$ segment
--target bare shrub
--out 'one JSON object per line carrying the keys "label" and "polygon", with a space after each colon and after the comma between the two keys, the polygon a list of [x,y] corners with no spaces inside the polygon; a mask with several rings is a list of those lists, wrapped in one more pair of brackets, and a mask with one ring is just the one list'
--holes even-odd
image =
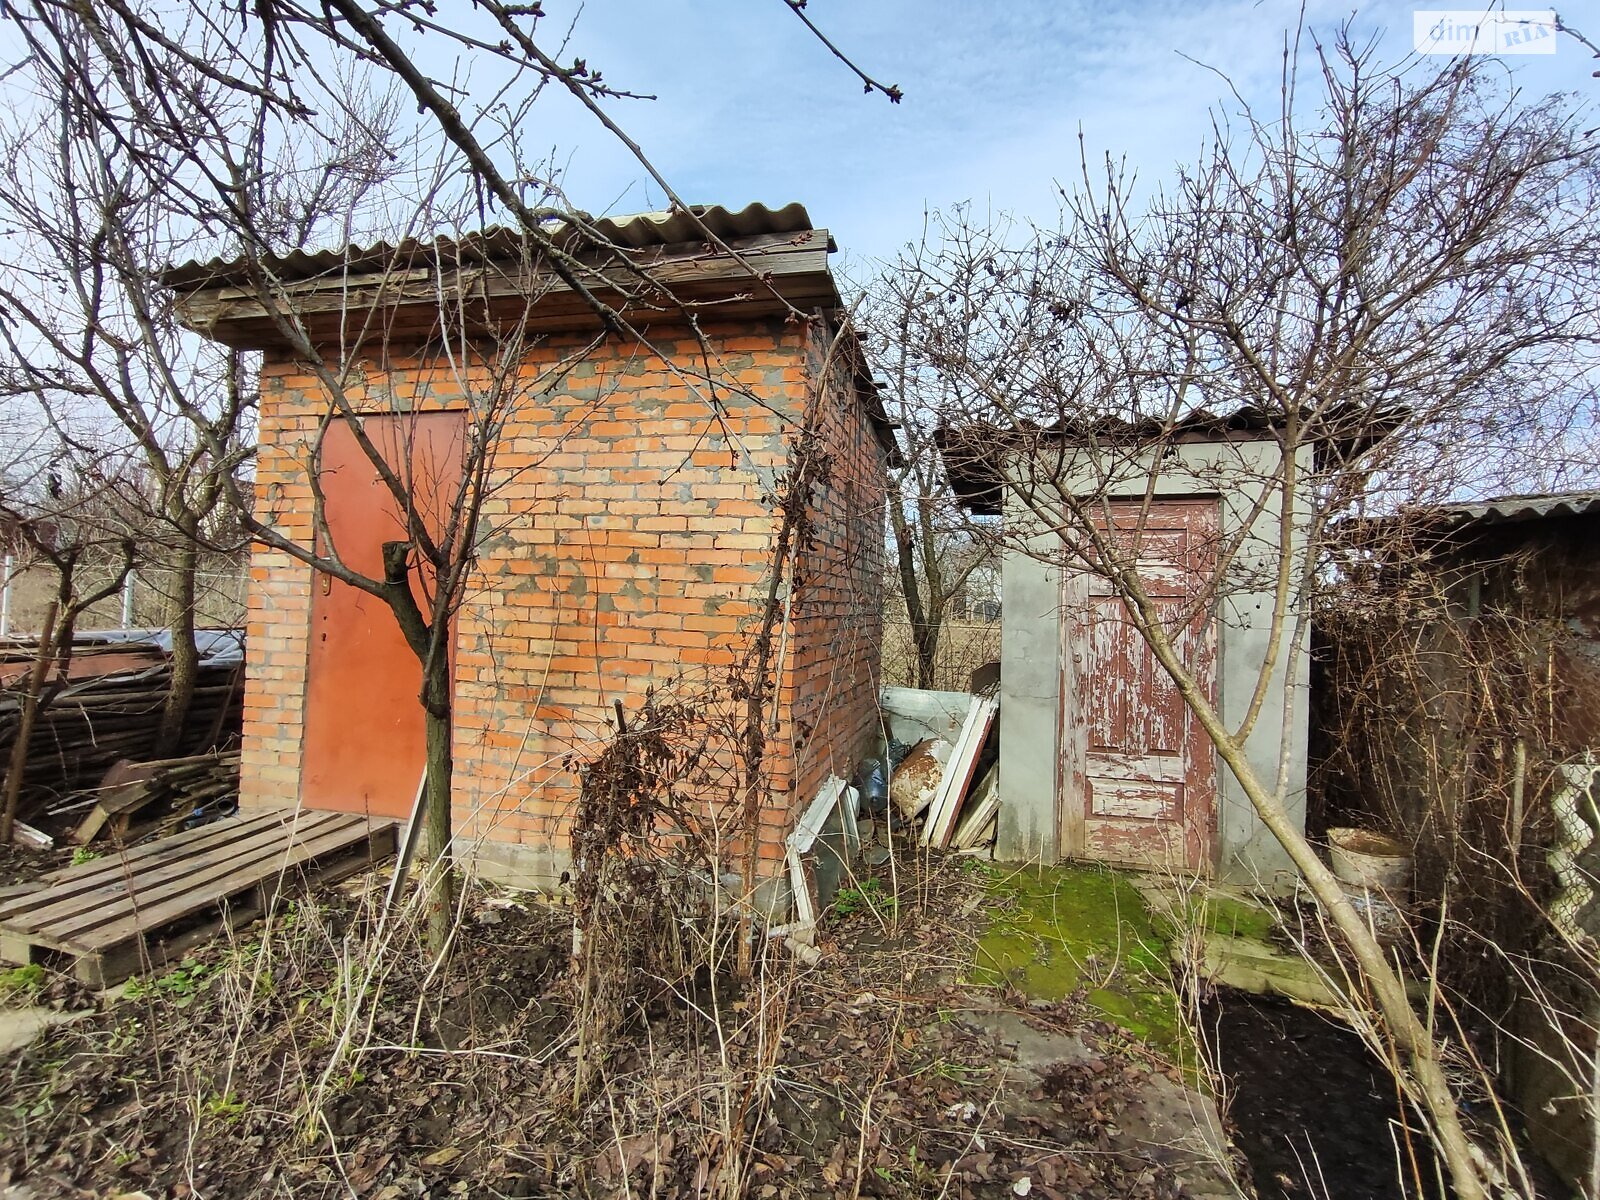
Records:
{"label": "bare shrub", "polygon": [[724,805],[697,803],[691,785],[707,783],[712,739],[700,713],[688,703],[658,700],[653,689],[631,720],[617,701],[615,737],[580,770],[580,796],[572,824],[572,885],[576,923],[575,966],[581,1046],[579,1088],[584,1086],[595,1062],[627,1022],[667,991],[682,985],[700,965],[716,969],[715,930],[701,931],[697,948],[686,943],[695,920],[711,914],[721,865],[718,848],[729,844],[737,811],[730,791]]}

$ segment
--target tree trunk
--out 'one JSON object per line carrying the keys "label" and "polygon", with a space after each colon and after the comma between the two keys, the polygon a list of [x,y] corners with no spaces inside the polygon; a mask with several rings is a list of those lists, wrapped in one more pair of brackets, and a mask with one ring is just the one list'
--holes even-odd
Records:
{"label": "tree trunk", "polygon": [[924,689],[932,689],[936,687],[936,662],[941,629],[939,623],[924,621],[920,623],[914,623],[912,628],[914,644],[917,657],[918,687]]}
{"label": "tree trunk", "polygon": [[[440,597],[432,624],[423,616],[410,586],[410,542],[392,541],[382,546],[387,601],[405,637],[422,666],[423,678],[420,697],[425,719],[425,775],[422,820],[422,852],[429,866],[425,876],[426,935],[429,952],[439,956],[447,950],[453,923],[455,893],[452,854],[453,718],[451,664],[448,641],[448,604]],[[446,635],[434,639],[434,629],[441,621]]]}
{"label": "tree trunk", "polygon": [[1255,772],[1242,741],[1232,734],[1179,657],[1150,600],[1136,581],[1124,575],[1122,584],[1138,615],[1139,630],[1249,799],[1258,817],[1284,848],[1325,914],[1332,920],[1370,988],[1384,1026],[1406,1060],[1416,1098],[1431,1121],[1458,1200],[1487,1200],[1494,1181],[1461,1124],[1459,1106],[1439,1060],[1439,1048],[1430,1029],[1418,1018],[1399,973],[1335,877],[1297,827],[1279,798]]}
{"label": "tree trunk", "polygon": [[29,746],[39,707],[39,698],[45,675],[53,656],[55,625],[58,604],[52,601],[47,611],[41,635],[40,647],[23,696],[18,730],[5,779],[3,804],[0,804],[0,845],[10,845],[18,808]]}
{"label": "tree trunk", "polygon": [[936,685],[937,655],[949,598],[945,585],[944,565],[935,532],[935,509],[930,491],[924,488],[917,501],[918,518],[916,531],[921,541],[921,572],[923,591],[921,624],[913,628],[918,653],[920,686],[933,689]]}
{"label": "tree trunk", "polygon": [[433,955],[442,955],[448,947],[454,917],[455,895],[452,846],[453,712],[451,703],[448,654],[440,651],[434,662],[423,665],[426,674],[423,691],[425,715],[426,769],[422,834],[422,849],[428,864],[430,886],[425,898],[427,946]]}
{"label": "tree trunk", "polygon": [[158,759],[175,756],[183,751],[183,735],[198,676],[199,656],[195,638],[195,612],[197,587],[198,553],[192,529],[184,528],[170,572],[170,595],[167,607],[167,622],[172,636],[171,676],[153,756]]}
{"label": "tree trunk", "polygon": [[922,586],[916,566],[916,548],[914,534],[905,515],[903,493],[898,479],[891,479],[889,486],[889,509],[896,547],[898,569],[916,656],[916,679],[918,688],[929,689],[935,687],[935,664],[940,630],[938,609],[933,610],[932,621],[923,603]]}

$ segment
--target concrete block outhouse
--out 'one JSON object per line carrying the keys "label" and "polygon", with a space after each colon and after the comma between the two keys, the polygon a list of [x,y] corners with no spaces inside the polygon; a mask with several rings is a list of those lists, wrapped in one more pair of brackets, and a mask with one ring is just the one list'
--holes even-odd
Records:
{"label": "concrete block outhouse", "polygon": [[[1293,607],[1274,604],[1282,533],[1287,531],[1295,563],[1303,552],[1304,510],[1282,514],[1276,488],[1284,457],[1271,420],[1249,411],[1224,419],[1204,412],[1177,424],[1112,422],[1012,435],[985,428],[940,431],[947,474],[966,508],[1002,522],[1001,805],[996,856],[1021,861],[1089,860],[1203,874],[1272,888],[1287,881],[1290,865],[1175,685],[1127,617],[1123,600],[1092,567],[1081,521],[1116,530],[1117,543],[1127,548],[1178,653],[1229,728],[1238,728],[1257,705],[1246,748],[1253,770],[1272,785],[1282,778],[1292,819],[1303,826],[1307,723],[1306,653],[1309,625]],[[1299,467],[1308,467],[1312,451],[1302,448]]]}

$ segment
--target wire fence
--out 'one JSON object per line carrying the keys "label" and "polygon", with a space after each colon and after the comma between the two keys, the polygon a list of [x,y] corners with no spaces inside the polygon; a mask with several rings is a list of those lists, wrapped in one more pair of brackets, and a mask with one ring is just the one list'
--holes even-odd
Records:
{"label": "wire fence", "polygon": [[[936,690],[970,692],[972,673],[982,666],[1000,660],[1000,621],[984,622],[944,622],[934,662],[933,676],[927,685]],[[907,687],[923,686],[918,678],[917,657],[910,622],[885,618],[882,655],[883,680],[886,686]]]}
{"label": "wire fence", "polygon": [[[76,624],[80,631],[126,628],[155,628],[167,626],[173,574],[159,566],[135,570],[115,593],[87,609]],[[38,634],[49,605],[56,597],[58,577],[52,568],[37,563],[26,566],[15,564],[9,573],[0,566],[0,636]],[[197,572],[196,625],[203,627],[238,627],[244,622],[248,570],[244,563],[225,561]],[[118,568],[110,563],[83,563],[75,575],[79,595],[94,592],[115,579]]]}

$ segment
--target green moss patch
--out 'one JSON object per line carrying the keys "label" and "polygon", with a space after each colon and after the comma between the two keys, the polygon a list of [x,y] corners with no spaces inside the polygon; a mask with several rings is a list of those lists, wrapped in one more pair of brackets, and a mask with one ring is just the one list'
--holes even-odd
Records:
{"label": "green moss patch", "polygon": [[1198,911],[1194,914],[1209,932],[1271,944],[1277,918],[1272,910],[1262,905],[1222,895],[1213,894],[1196,903]]}
{"label": "green moss patch", "polygon": [[1010,985],[1032,998],[1053,1001],[1078,993],[1104,1018],[1169,1054],[1177,1049],[1178,1023],[1164,936],[1133,884],[1116,871],[1093,867],[1064,867],[988,870],[985,885],[992,898],[988,927],[979,940],[971,979],[979,985]]}

